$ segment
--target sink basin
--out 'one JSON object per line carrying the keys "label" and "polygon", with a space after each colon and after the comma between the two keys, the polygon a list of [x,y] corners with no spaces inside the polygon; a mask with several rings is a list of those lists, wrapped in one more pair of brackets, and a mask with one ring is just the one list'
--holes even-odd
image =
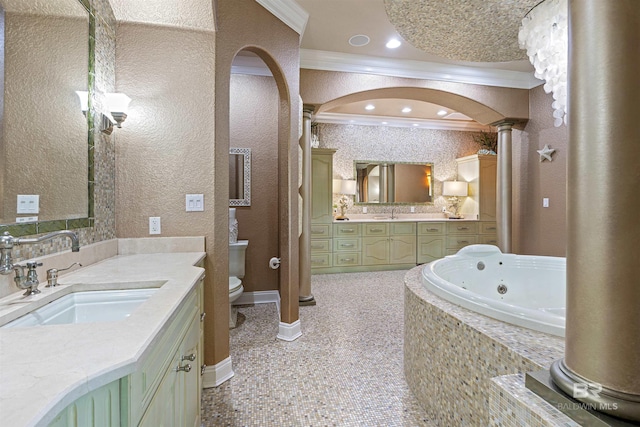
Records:
{"label": "sink basin", "polygon": [[374,216],[373,219],[376,220],[391,220],[392,218],[388,216]]}
{"label": "sink basin", "polygon": [[73,324],[97,322],[106,322],[122,320],[129,316],[136,308],[154,294],[157,288],[147,288],[143,289],[117,290],[76,292],[64,296],[2,326],[2,328],[23,327],[46,325]]}

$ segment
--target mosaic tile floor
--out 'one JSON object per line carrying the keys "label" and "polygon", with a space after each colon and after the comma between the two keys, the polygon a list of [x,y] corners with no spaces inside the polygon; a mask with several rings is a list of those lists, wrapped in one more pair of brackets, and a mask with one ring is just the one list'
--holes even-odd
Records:
{"label": "mosaic tile floor", "polygon": [[278,426],[407,426],[432,426],[407,387],[403,372],[403,278],[407,271],[312,275],[312,290],[318,305],[300,308],[303,336],[293,342],[277,341],[278,319],[275,304],[264,304],[239,308],[240,326],[231,331],[231,353],[235,375],[231,380],[216,388],[203,390],[203,426]]}

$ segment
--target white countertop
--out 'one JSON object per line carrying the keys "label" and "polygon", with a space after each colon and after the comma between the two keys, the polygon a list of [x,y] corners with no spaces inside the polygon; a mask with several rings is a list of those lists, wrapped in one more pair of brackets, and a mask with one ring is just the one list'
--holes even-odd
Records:
{"label": "white countertop", "polygon": [[26,426],[46,426],[63,409],[78,398],[93,390],[134,372],[146,355],[146,351],[169,325],[180,304],[204,274],[204,269],[193,266],[205,257],[205,252],[118,255],[59,278],[59,287],[46,288],[41,284],[42,293],[35,296],[25,297],[19,292],[0,299],[0,325],[33,309],[25,303],[41,305],[71,292],[84,290],[121,289],[162,286],[125,320],[111,322],[57,325],[0,329],[0,417],[2,425],[15,427]]}
{"label": "white countertop", "polygon": [[473,221],[479,221],[474,217],[460,219],[452,219],[446,218],[443,214],[398,214],[394,215],[394,219],[391,219],[391,214],[356,214],[348,215],[349,220],[333,220],[333,224],[350,223],[359,223],[382,222],[450,222]]}

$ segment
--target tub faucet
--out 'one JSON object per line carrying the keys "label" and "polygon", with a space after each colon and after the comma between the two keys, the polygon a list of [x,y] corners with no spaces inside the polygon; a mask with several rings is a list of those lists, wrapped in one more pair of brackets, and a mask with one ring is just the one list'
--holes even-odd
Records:
{"label": "tub faucet", "polygon": [[[0,274],[6,275],[15,272],[15,276],[14,281],[20,289],[26,289],[25,296],[36,294],[40,292],[37,288],[38,284],[38,280],[36,268],[43,265],[42,263],[30,262],[23,266],[13,263],[12,258],[12,250],[14,245],[31,244],[43,242],[61,236],[68,237],[72,242],[72,252],[79,252],[79,240],[77,234],[68,230],[63,230],[54,232],[35,238],[15,238],[5,231],[0,237]],[[24,269],[27,268],[26,276]]]}

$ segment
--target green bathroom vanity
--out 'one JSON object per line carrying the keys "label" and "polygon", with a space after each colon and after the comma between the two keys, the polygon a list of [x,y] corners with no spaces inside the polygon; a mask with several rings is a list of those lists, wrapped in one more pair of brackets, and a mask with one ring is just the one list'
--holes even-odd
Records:
{"label": "green bathroom vanity", "polygon": [[94,291],[117,288],[121,289],[157,287],[151,296],[123,320],[7,328],[0,329],[0,365],[12,368],[0,370],[0,379],[6,399],[0,400],[0,412],[6,425],[25,426],[83,427],[106,426],[199,426],[200,422],[201,367],[203,359],[203,269],[198,266],[206,254],[200,252],[117,255],[68,275],[60,280],[61,285],[55,288],[43,288],[42,294],[31,300],[13,296],[0,299],[0,323],[6,323],[30,310],[28,304],[38,306],[73,292]]}

